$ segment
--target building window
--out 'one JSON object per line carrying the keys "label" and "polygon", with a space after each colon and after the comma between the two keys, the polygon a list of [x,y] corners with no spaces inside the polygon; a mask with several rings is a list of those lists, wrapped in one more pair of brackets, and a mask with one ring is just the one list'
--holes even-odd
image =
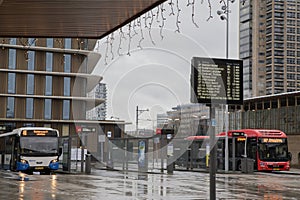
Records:
{"label": "building window", "polygon": [[295,35],[287,35],[287,41],[295,41],[296,39]]}
{"label": "building window", "polygon": [[16,74],[14,73],[8,73],[8,93],[13,94],[15,94],[16,78]]}
{"label": "building window", "polygon": [[287,66],[287,71],[290,72],[296,72],[296,70],[295,66]]}
{"label": "building window", "polygon": [[287,50],[287,56],[292,56],[292,57],[296,56],[296,52],[292,50]]}
{"label": "building window", "polygon": [[10,44],[12,45],[16,45],[16,38],[10,38]]}
{"label": "building window", "polygon": [[71,78],[69,77],[64,77],[64,96],[70,96],[70,84]]}
{"label": "building window", "polygon": [[[287,18],[295,18],[296,17],[296,13],[294,12],[287,12]],[[284,16],[283,15],[283,17],[284,17]]]}
{"label": "building window", "polygon": [[295,34],[296,33],[296,29],[293,27],[287,27],[287,33],[291,33]]}
{"label": "building window", "polygon": [[70,118],[70,100],[64,100],[63,103],[63,120],[69,120]]}
{"label": "building window", "polygon": [[287,58],[287,64],[296,64],[296,62],[295,58]]}
{"label": "building window", "polygon": [[46,71],[51,72],[52,71],[53,63],[53,53],[51,53],[47,52],[46,55]]}
{"label": "building window", "polygon": [[29,38],[28,41],[29,46],[35,46],[36,39],[34,38]]}
{"label": "building window", "polygon": [[8,68],[11,69],[16,69],[16,50],[14,49],[9,49],[9,53]]}
{"label": "building window", "polygon": [[47,119],[51,119],[52,115],[51,116],[52,104],[52,100],[50,99],[45,99],[44,110],[44,118]]}
{"label": "building window", "polygon": [[296,75],[293,73],[287,73],[287,79],[294,80],[295,80]]}
{"label": "building window", "polygon": [[26,93],[29,95],[33,95],[34,93],[34,75],[32,74],[28,74],[27,77],[27,89]]}
{"label": "building window", "polygon": [[34,101],[33,98],[27,98],[26,101],[26,118],[28,119],[32,119],[33,117],[34,103],[33,105]]}
{"label": "building window", "polygon": [[46,43],[47,47],[52,48],[53,48],[53,38],[47,38],[46,42],[47,44]]}
{"label": "building window", "polygon": [[29,51],[27,52],[28,60],[28,70],[34,70],[35,53],[34,51]]}
{"label": "building window", "polygon": [[65,41],[65,49],[71,49],[71,38],[66,38]]}
{"label": "building window", "polygon": [[52,76],[46,76],[46,80],[45,91],[45,95],[50,96],[52,95]]}
{"label": "building window", "polygon": [[8,118],[14,118],[14,110],[15,104],[14,100],[15,101],[14,97],[8,97],[7,100],[6,116]]}
{"label": "building window", "polygon": [[69,54],[65,54],[64,57],[64,72],[70,73],[71,71],[71,55]]}

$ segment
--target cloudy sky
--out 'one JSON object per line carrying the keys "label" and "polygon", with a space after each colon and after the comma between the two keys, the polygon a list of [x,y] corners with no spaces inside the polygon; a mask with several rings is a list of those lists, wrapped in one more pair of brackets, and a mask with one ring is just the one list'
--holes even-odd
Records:
{"label": "cloudy sky", "polygon": [[[145,112],[139,115],[139,128],[152,128],[155,123],[157,113],[164,113],[170,110],[177,105],[190,103],[190,64],[192,57],[198,57],[225,58],[226,32],[226,21],[221,19],[217,14],[217,10],[221,10],[222,4],[218,1],[212,0],[211,18],[207,20],[210,15],[209,5],[207,0],[195,0],[194,7],[191,0],[180,0],[178,6],[174,0],[165,3],[163,7],[157,8],[131,23],[131,25],[123,28],[112,35],[99,41],[96,50],[103,55],[94,72],[103,76],[103,83],[107,84],[108,93],[107,106],[107,118],[113,116],[133,124],[126,127],[127,130],[134,130],[136,118],[136,105],[141,109],[149,109],[149,112]],[[234,3],[230,3],[229,36],[229,58],[235,59],[238,58],[238,1]],[[168,4],[173,2],[172,7]],[[178,7],[180,11],[178,16]]]}

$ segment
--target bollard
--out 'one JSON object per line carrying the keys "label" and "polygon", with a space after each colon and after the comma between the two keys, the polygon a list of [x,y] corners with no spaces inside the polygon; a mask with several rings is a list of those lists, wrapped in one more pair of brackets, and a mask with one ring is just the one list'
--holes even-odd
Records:
{"label": "bollard", "polygon": [[86,174],[90,174],[91,172],[91,154],[86,154],[85,167],[85,172]]}
{"label": "bollard", "polygon": [[173,174],[174,170],[174,163],[171,161],[171,157],[170,159],[168,155],[167,162],[167,173],[169,174]]}

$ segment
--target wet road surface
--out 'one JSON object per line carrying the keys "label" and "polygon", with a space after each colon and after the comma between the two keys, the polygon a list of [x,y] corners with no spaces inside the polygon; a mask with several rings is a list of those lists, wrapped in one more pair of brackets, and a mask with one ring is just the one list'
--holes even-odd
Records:
{"label": "wet road surface", "polygon": [[[209,199],[209,174],[198,172],[183,172],[175,171],[173,175],[161,174],[139,174],[134,172],[124,173],[116,171],[97,170],[93,170],[91,175],[79,174],[62,174],[58,173],[55,175],[27,175],[28,180],[20,180],[18,173],[6,171],[0,171],[0,188],[1,186],[0,199],[11,200],[73,200],[95,200],[104,199],[108,200],[127,199],[186,199]],[[268,173],[255,173],[253,174],[217,174],[216,179],[216,199],[300,199],[300,175],[292,175]]]}

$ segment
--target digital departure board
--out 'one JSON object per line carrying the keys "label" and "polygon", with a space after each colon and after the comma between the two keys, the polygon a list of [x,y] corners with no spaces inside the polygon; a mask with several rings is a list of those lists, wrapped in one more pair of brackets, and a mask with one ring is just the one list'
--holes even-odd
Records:
{"label": "digital departure board", "polygon": [[194,103],[219,104],[224,104],[239,105],[243,104],[243,64],[242,60],[223,59],[211,58],[195,57],[192,59],[191,80],[191,88],[192,86],[191,101]]}

